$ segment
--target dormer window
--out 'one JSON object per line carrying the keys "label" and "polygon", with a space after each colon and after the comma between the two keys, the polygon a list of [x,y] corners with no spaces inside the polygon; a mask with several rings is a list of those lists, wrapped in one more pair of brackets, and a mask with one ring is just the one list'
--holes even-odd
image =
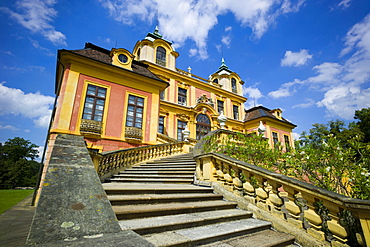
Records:
{"label": "dormer window", "polygon": [[158,45],[156,52],[156,64],[163,66],[166,66],[166,51],[163,47],[159,46]]}
{"label": "dormer window", "polygon": [[236,79],[234,78],[232,78],[231,81],[232,92],[235,93],[237,93],[237,88]]}
{"label": "dormer window", "polygon": [[218,84],[218,79],[217,78],[213,80],[213,84],[214,83]]}
{"label": "dormer window", "polygon": [[127,63],[128,59],[128,57],[126,55],[122,54],[118,55],[118,57],[119,61],[123,63]]}

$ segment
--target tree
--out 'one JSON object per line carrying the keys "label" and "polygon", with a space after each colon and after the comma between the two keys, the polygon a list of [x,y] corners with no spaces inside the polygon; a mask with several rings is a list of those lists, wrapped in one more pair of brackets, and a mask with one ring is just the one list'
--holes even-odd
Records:
{"label": "tree", "polygon": [[355,115],[354,118],[360,120],[356,123],[359,128],[364,134],[364,142],[369,143],[370,141],[370,108],[363,108],[363,109],[355,111]]}
{"label": "tree", "polygon": [[7,140],[4,145],[0,144],[0,188],[7,189],[16,187],[20,187],[35,186],[36,181],[38,172],[39,162],[35,161],[38,156],[38,150],[35,148],[39,147],[29,141],[19,137],[15,137],[15,138]]}

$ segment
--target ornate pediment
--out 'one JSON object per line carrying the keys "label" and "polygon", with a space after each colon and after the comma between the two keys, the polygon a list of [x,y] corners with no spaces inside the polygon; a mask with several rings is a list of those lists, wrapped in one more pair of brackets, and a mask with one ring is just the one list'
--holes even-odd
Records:
{"label": "ornate pediment", "polygon": [[201,103],[205,103],[211,105],[213,108],[214,104],[214,103],[212,99],[210,98],[206,98],[208,97],[204,94],[197,99],[197,104]]}

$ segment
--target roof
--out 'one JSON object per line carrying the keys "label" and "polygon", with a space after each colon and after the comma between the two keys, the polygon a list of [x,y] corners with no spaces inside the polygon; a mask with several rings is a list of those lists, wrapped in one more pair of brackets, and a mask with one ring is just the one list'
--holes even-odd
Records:
{"label": "roof", "polygon": [[264,117],[272,118],[273,119],[284,123],[289,124],[295,127],[298,126],[290,122],[284,118],[279,119],[273,114],[272,114],[271,110],[263,106],[257,106],[246,110],[245,111],[246,115],[244,120],[245,122],[253,120]]}
{"label": "roof", "polygon": [[[84,49],[74,50],[65,50],[88,58],[107,64],[111,64],[109,65],[115,66],[116,65],[112,65],[112,59],[110,55],[110,51],[101,47],[95,45],[90,43],[86,43]],[[167,83],[161,79],[151,72],[148,68],[149,65],[143,63],[135,60],[133,60],[132,63],[132,67],[131,67],[133,72],[147,77]]]}

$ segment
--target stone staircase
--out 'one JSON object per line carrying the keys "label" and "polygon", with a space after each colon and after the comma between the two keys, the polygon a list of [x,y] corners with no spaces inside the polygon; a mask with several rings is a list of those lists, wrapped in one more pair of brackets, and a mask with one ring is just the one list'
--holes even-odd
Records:
{"label": "stone staircase", "polygon": [[254,219],[251,212],[237,209],[237,203],[224,201],[222,195],[214,194],[212,188],[192,185],[195,168],[195,163],[190,154],[183,154],[146,163],[126,170],[108,180],[103,186],[111,203],[120,225],[123,230],[129,229],[134,231],[156,246],[207,246],[211,247],[222,246],[226,247],[269,246],[291,246],[295,239],[290,235],[273,231],[270,222]]}

